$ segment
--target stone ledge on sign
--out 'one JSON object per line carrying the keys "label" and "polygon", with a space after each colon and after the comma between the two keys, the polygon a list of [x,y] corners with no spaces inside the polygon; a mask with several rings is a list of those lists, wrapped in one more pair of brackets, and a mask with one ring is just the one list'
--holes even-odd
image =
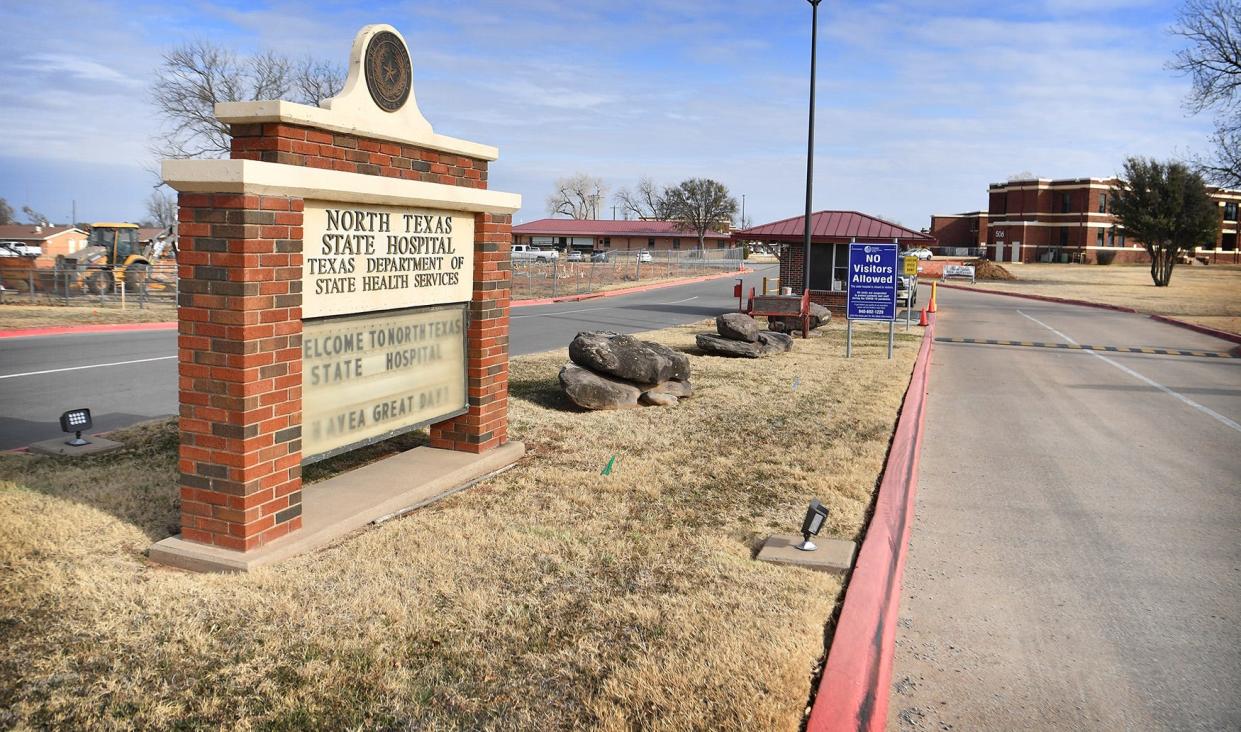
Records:
{"label": "stone ledge on sign", "polygon": [[356,36],[350,53],[349,72],[341,93],[316,107],[284,101],[256,101],[219,103],[215,107],[215,115],[220,121],[231,124],[285,123],[313,127],[425,147],[445,152],[491,161],[499,157],[498,148],[436,134],[419,109],[411,81],[408,100],[396,112],[386,112],[375,105],[368,90],[363,65],[367,46],[376,34],[386,32],[396,35],[407,48],[404,38],[394,27],[384,24],[372,24],[364,27]]}
{"label": "stone ledge on sign", "polygon": [[520,194],[409,180],[402,180],[358,173],[304,167],[252,160],[211,159],[207,160],[164,160],[161,173],[164,181],[180,192],[235,193],[288,196],[356,203],[423,206],[481,213],[510,214],[521,208]]}
{"label": "stone ledge on sign", "polygon": [[149,559],[159,563],[198,572],[243,572],[318,548],[376,521],[405,513],[464,489],[509,467],[525,454],[524,443],[509,442],[480,455],[426,447],[416,448],[304,487],[302,503],[302,529],[256,550],[241,552],[184,540],[174,535],[150,546]]}

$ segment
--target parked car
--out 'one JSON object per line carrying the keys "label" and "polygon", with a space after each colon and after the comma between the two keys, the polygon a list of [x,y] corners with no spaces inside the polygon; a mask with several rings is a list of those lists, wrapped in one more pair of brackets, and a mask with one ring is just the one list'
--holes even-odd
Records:
{"label": "parked car", "polygon": [[916,258],[921,261],[930,261],[933,257],[932,252],[926,248],[914,248],[904,252],[903,256],[911,256]]}
{"label": "parked car", "polygon": [[36,245],[30,245],[15,241],[0,242],[0,256],[11,257],[36,257],[42,254],[42,249]]}
{"label": "parked car", "polygon": [[580,262],[584,260],[583,253],[579,250],[576,249],[569,252],[567,256],[567,261],[572,262]]}
{"label": "parked car", "polygon": [[556,261],[559,257],[559,252],[552,250],[544,250],[525,244],[513,244],[511,251],[512,259],[522,261]]}
{"label": "parked car", "polygon": [[897,303],[911,308],[917,303],[917,276],[898,275],[897,298]]}
{"label": "parked car", "polygon": [[652,256],[650,252],[645,250],[638,253],[637,257],[637,261],[641,263],[649,263],[653,261]]}
{"label": "parked car", "polygon": [[607,262],[611,260],[611,253],[606,251],[596,251],[591,254],[590,261],[595,262]]}

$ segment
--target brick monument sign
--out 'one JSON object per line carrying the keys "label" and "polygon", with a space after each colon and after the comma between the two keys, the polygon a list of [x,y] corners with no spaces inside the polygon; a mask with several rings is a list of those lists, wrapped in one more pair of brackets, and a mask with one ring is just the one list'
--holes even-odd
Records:
{"label": "brick monument sign", "polygon": [[[391,26],[373,25],[360,30],[353,45],[348,76],[341,94],[314,107],[277,100],[218,104],[215,115],[232,128],[232,148],[229,160],[165,160],[162,177],[179,192],[179,348],[181,534],[154,544],[149,554],[157,561],[197,570],[242,570],[312,548],[383,515],[431,500],[516,461],[524,448],[507,440],[511,214],[521,205],[518,195],[487,190],[488,164],[499,156],[495,148],[435,134],[417,107],[412,84],[412,63],[402,36]],[[431,444],[303,489],[301,466],[423,426],[429,429]]]}

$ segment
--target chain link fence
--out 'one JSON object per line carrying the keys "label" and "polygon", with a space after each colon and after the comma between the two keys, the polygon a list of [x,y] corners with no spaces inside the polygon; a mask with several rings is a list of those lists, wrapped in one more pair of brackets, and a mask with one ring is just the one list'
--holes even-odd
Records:
{"label": "chain link fence", "polygon": [[107,307],[144,308],[150,305],[175,305],[177,301],[178,274],[175,262],[161,263],[151,265],[132,265],[128,268],[111,268],[103,266],[87,266],[71,268],[0,267],[0,303],[14,304],[18,303],[54,305],[86,305]]}
{"label": "chain link fence", "polygon": [[555,261],[514,260],[512,264],[512,300],[549,298],[592,293],[655,281],[703,276],[739,270],[743,262],[744,252],[742,248],[682,251],[653,251],[645,254],[635,251],[608,251],[597,255],[583,254],[583,261],[568,261],[564,253]]}

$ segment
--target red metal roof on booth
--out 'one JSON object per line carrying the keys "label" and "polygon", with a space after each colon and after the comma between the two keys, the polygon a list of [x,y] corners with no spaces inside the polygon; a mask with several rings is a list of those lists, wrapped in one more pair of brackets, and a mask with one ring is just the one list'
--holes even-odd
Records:
{"label": "red metal roof on booth", "polygon": [[[534,235],[578,236],[656,236],[689,237],[696,238],[696,232],[681,228],[678,222],[658,220],[582,220],[545,218],[518,225],[513,227],[513,234]],[[708,230],[705,235],[705,239],[727,239],[729,235],[716,231]]]}
{"label": "red metal roof on booth", "polygon": [[[857,239],[889,240],[898,239],[905,241],[932,244],[936,241],[933,237],[856,211],[821,211],[811,214],[811,227],[812,241],[836,242]],[[742,240],[801,242],[804,236],[804,215],[732,232],[732,238]]]}

